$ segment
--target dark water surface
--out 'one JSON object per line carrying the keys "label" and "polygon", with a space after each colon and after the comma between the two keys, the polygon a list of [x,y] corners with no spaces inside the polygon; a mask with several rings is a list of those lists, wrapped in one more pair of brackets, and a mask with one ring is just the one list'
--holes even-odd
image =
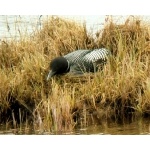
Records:
{"label": "dark water surface", "polygon": [[46,135],[55,135],[53,134],[62,135],[99,135],[150,135],[150,118],[142,119],[144,118],[140,118],[135,121],[128,123],[123,123],[109,122],[109,123],[105,121],[103,122],[99,125],[93,125],[83,128],[73,130],[75,131],[67,132],[59,132],[55,133],[44,131],[35,130],[31,127],[21,128],[14,129],[6,127],[6,125],[0,125],[0,134],[11,135],[21,134],[22,135],[27,134]]}
{"label": "dark water surface", "polygon": [[146,135],[150,134],[150,120],[139,120],[137,121],[133,121],[135,122],[125,124],[121,124],[113,123],[113,122],[108,125],[109,124],[106,124],[102,126],[91,126],[84,130],[80,130],[79,133],[80,134],[97,134],[104,135],[102,134],[118,135],[139,135],[146,134]]}

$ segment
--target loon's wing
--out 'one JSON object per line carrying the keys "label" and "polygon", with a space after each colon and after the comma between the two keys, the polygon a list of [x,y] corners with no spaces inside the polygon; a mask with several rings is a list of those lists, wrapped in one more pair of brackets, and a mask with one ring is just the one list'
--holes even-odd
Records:
{"label": "loon's wing", "polygon": [[101,70],[102,69],[104,65],[107,61],[109,54],[110,56],[110,51],[104,48],[100,48],[102,49],[96,49],[87,54],[83,57],[83,60],[85,71],[92,72],[96,72],[100,66]]}
{"label": "loon's wing", "polygon": [[72,52],[64,56],[69,62],[71,66],[72,65],[73,65],[79,61],[83,59],[84,56],[90,52],[92,51],[90,50],[78,50],[73,52]]}
{"label": "loon's wing", "polygon": [[98,64],[103,67],[103,66],[107,60],[107,58],[110,52],[108,52],[110,51],[104,48],[100,49],[90,50],[78,50],[74,52],[68,54],[64,56],[69,62],[70,64],[70,72],[74,74],[83,74],[85,72],[96,72],[98,69]]}
{"label": "loon's wing", "polygon": [[87,54],[83,57],[83,60],[87,62],[98,63],[106,62],[107,59],[109,54],[110,54],[110,51],[104,48],[100,48],[102,49],[96,49]]}
{"label": "loon's wing", "polygon": [[89,52],[79,59],[78,60],[71,68],[71,71],[77,73],[75,74],[80,74],[86,72],[96,72],[100,66],[101,70],[102,69],[107,60],[108,56],[110,55],[110,51],[104,48],[100,48],[102,49],[96,49]]}

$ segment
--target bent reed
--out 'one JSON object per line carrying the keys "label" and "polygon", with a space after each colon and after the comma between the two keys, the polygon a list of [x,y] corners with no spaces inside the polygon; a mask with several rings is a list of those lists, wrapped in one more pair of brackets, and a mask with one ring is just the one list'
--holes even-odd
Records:
{"label": "bent reed", "polygon": [[[10,124],[17,128],[21,124],[25,122],[33,125],[37,129],[41,128],[45,131],[71,131],[77,127],[84,127],[93,123],[97,123],[104,119],[110,119],[127,118],[132,115],[138,117],[139,115],[146,116],[150,115],[150,22],[145,22],[134,16],[130,16],[125,22],[120,25],[117,24],[111,17],[107,18],[103,29],[98,31],[95,38],[91,33],[87,33],[86,24],[80,24],[74,21],[58,17],[53,17],[53,16],[43,22],[43,26],[41,30],[36,30],[33,36],[22,36],[19,41],[12,39],[8,41],[1,41],[0,46],[0,122]],[[108,61],[103,70],[94,74],[90,73],[87,73],[82,76],[71,76],[67,74],[63,76],[57,76],[47,82],[46,79],[48,72],[49,62],[57,56],[64,55],[70,52],[80,49],[89,49],[102,48],[103,46],[112,52],[112,56]]]}

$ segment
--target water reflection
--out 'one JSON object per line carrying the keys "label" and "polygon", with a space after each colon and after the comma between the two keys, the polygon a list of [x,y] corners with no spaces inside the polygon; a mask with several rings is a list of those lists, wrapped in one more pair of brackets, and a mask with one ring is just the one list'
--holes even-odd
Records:
{"label": "water reflection", "polygon": [[15,134],[13,135],[20,134],[35,134],[40,135],[38,134],[47,135],[51,135],[55,134],[60,135],[64,134],[71,135],[81,135],[79,134],[90,135],[94,134],[97,135],[144,135],[149,135],[150,133],[150,118],[145,118],[147,119],[141,118],[140,118],[135,121],[126,123],[122,123],[105,121],[101,122],[101,124],[99,125],[92,125],[88,127],[84,128],[76,129],[74,131],[68,132],[56,132],[58,133],[53,132],[36,130],[35,131],[33,127],[26,127],[22,128],[14,129],[9,128],[3,125],[0,126],[0,134],[5,134],[10,135]]}
{"label": "water reflection", "polygon": [[148,120],[144,120],[140,119],[142,120],[135,121],[131,123],[123,124],[112,123],[98,126],[97,124],[96,126],[94,125],[89,127],[83,130],[83,129],[78,131],[79,134],[100,134],[100,135],[104,134],[107,135],[105,134],[116,135],[135,135],[146,134],[150,134],[150,121]]}

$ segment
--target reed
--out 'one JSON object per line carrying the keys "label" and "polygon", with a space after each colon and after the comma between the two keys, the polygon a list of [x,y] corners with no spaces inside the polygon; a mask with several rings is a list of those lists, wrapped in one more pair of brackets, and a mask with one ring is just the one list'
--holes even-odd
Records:
{"label": "reed", "polygon": [[[64,131],[71,131],[77,127],[84,127],[104,118],[119,117],[127,118],[131,114],[150,115],[150,76],[150,43],[149,45],[150,35],[149,24],[135,17],[129,17],[123,24],[119,25],[110,18],[108,18],[103,29],[97,32],[97,37],[95,38],[87,32],[85,24],[80,24],[71,20],[69,20],[53,16],[43,22],[43,28],[40,30],[37,29],[33,36],[24,37],[25,35],[21,34],[23,37],[18,41],[12,38],[10,41],[1,41],[0,48],[0,117],[0,121],[6,123],[9,119],[16,128],[22,123],[25,122],[33,125],[36,130],[60,133]],[[72,76],[68,74],[67,75],[55,77],[47,83],[46,78],[48,71],[49,62],[55,57],[59,55],[63,55],[78,49],[89,49],[100,48],[105,47],[111,50],[112,55],[103,70],[94,74],[86,74],[82,76]]]}

